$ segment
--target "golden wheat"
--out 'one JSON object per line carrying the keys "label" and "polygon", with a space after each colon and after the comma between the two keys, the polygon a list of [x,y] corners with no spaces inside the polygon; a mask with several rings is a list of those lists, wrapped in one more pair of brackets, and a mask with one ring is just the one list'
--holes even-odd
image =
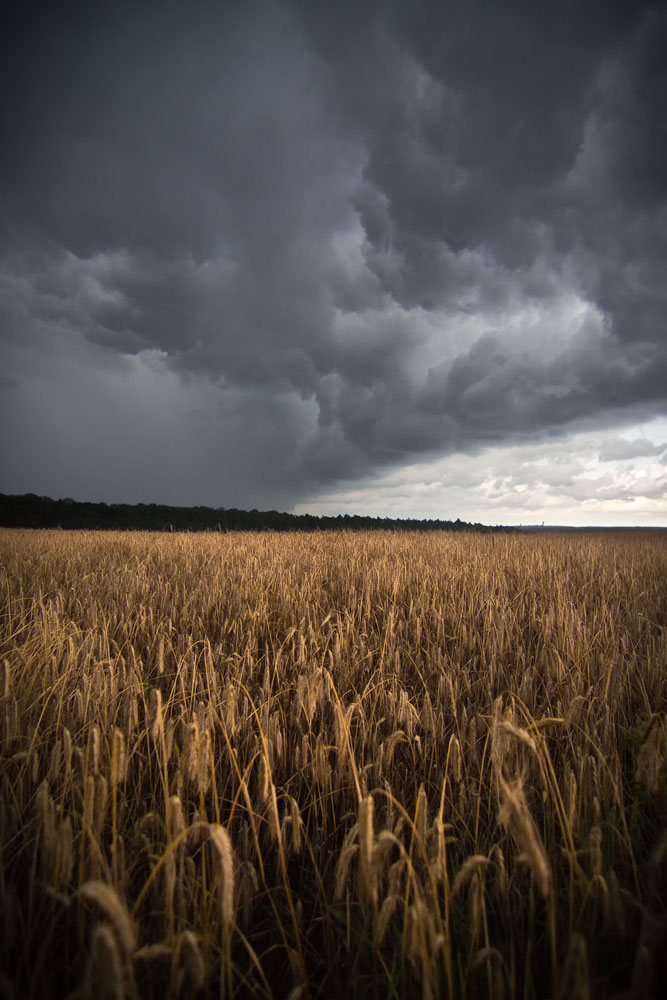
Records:
{"label": "golden wheat", "polygon": [[0,531],[0,761],[0,906],[5,917],[0,948],[0,985],[8,995],[185,997],[204,991],[237,996],[503,996],[650,997],[667,976],[667,533],[549,536],[441,534],[181,535],[79,533]]}

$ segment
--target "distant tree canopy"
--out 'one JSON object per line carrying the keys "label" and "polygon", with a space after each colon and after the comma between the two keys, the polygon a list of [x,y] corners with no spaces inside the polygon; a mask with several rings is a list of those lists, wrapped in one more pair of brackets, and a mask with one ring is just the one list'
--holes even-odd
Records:
{"label": "distant tree canopy", "polygon": [[265,531],[372,530],[451,531],[472,530],[480,532],[498,530],[481,524],[446,520],[384,518],[354,515],[320,516],[309,514],[298,515],[275,511],[241,510],[233,508],[182,507],[154,504],[114,504],[78,502],[70,498],[56,500],[35,494],[13,495],[0,494],[0,526],[13,527],[114,530],[186,531]]}

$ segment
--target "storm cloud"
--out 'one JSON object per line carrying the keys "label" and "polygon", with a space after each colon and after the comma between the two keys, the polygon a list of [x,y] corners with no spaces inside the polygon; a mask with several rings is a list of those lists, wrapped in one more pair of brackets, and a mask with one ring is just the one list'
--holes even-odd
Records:
{"label": "storm cloud", "polygon": [[[288,507],[345,482],[447,455],[549,441],[569,433],[602,430],[664,414],[667,394],[667,7],[661,3],[348,2],[253,0],[243,4],[218,2],[16,6],[3,45],[3,178],[0,196],[0,315],[3,344],[2,415],[17,431],[4,446],[6,487],[89,497]],[[608,458],[632,458],[636,450],[607,445]]]}

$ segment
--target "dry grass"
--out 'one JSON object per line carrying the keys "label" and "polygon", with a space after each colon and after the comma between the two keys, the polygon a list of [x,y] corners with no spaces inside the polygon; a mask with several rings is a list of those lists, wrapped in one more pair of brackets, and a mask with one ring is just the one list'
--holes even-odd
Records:
{"label": "dry grass", "polygon": [[651,997],[667,974],[667,535],[544,536],[400,535],[171,535],[1,531],[0,904],[3,914],[0,993],[9,997],[363,996]]}

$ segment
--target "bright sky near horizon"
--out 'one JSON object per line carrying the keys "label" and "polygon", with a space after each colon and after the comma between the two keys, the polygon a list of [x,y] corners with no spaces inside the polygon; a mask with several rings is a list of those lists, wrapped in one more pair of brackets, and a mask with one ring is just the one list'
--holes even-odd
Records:
{"label": "bright sky near horizon", "polygon": [[284,0],[14,4],[1,40],[3,171],[0,205],[0,491],[111,502],[145,502],[460,519],[497,524],[666,525],[667,517],[667,4],[617,0],[487,3],[477,0]]}

